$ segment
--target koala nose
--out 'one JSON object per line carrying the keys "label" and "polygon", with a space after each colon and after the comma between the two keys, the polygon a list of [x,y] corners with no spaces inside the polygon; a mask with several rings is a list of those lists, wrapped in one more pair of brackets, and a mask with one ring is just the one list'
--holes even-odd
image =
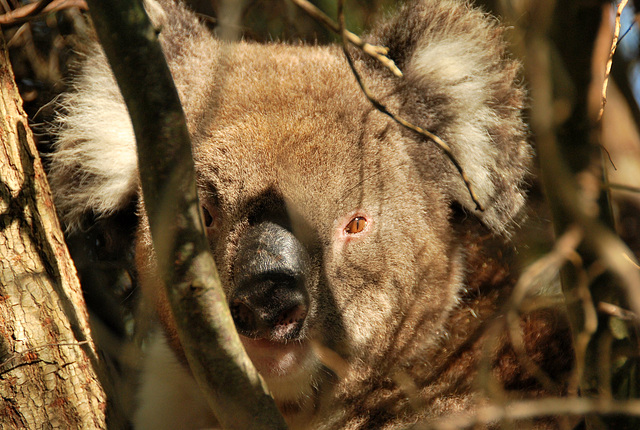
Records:
{"label": "koala nose", "polygon": [[303,246],[289,230],[273,222],[264,221],[252,227],[240,240],[234,271],[236,288],[229,298],[231,311],[238,333],[249,337],[269,339],[275,341],[285,341],[301,337],[304,323],[309,307],[309,296],[305,286],[305,274],[307,255]]}

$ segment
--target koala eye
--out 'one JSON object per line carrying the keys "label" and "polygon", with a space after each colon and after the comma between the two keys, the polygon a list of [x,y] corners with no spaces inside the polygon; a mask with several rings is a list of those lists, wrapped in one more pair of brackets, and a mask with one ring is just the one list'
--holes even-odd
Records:
{"label": "koala eye", "polygon": [[202,206],[202,210],[204,217],[205,228],[206,227],[210,227],[213,223],[213,218],[209,211],[208,211],[206,207]]}
{"label": "koala eye", "polygon": [[346,234],[356,234],[362,232],[365,228],[367,224],[367,219],[361,216],[356,216],[347,224],[344,230]]}
{"label": "koala eye", "polygon": [[208,229],[217,228],[219,221],[219,217],[216,211],[204,205],[201,206],[204,220],[205,227]]}

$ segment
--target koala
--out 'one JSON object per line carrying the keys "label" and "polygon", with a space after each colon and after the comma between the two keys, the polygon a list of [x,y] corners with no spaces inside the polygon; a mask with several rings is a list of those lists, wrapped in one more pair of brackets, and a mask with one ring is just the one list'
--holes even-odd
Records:
{"label": "koala", "polygon": [[[148,9],[160,31],[160,39],[182,102],[192,141],[198,189],[207,235],[234,321],[247,353],[263,378],[291,429],[400,429],[469,411],[488,403],[491,395],[478,384],[479,366],[486,361],[491,377],[516,398],[565,394],[564,376],[570,371],[572,361],[565,320],[556,309],[538,309],[522,315],[521,328],[528,357],[559,384],[551,388],[540,383],[520,362],[504,331],[485,331],[492,321],[502,318],[500,312],[517,278],[509,237],[521,219],[532,156],[522,112],[526,95],[519,78],[520,64],[508,55],[498,22],[463,0],[413,0],[403,4],[365,37],[369,43],[385,46],[404,75],[401,79],[355,48],[350,49],[355,67],[372,93],[388,110],[444,139],[467,175],[484,209],[479,211],[455,166],[432,141],[401,125],[375,107],[362,92],[340,46],[219,41],[184,4],[163,0]],[[135,429],[216,428],[217,422],[204,401],[186,363],[156,263],[140,189],[134,136],[127,110],[100,46],[92,41],[74,79],[74,90],[60,99],[56,148],[50,159],[49,177],[62,221],[70,230],[84,228],[88,219],[106,219],[127,211],[136,214],[135,257],[138,283],[158,322],[147,342],[134,420]],[[554,428],[552,418],[534,421],[539,428]]]}

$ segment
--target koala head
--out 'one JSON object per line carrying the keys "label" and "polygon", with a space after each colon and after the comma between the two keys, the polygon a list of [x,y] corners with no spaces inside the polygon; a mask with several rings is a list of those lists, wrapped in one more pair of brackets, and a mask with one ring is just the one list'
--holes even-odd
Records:
{"label": "koala head", "polygon": [[[219,42],[183,6],[162,0],[162,43],[184,106],[190,132],[207,234],[235,322],[249,356],[267,382],[279,404],[297,403],[319,391],[331,379],[313,345],[328,347],[355,368],[378,371],[430,361],[425,352],[447,336],[446,323],[474,270],[467,262],[468,231],[506,236],[524,202],[523,185],[531,154],[521,116],[524,94],[517,82],[519,65],[506,54],[498,24],[462,0],[426,0],[409,2],[368,36],[369,43],[384,45],[405,76],[399,79],[375,61],[351,48],[356,68],[371,91],[387,109],[444,139],[466,172],[485,210],[478,211],[454,165],[433,142],[404,127],[376,109],[362,93],[340,47]],[[63,220],[71,227],[80,225],[86,213],[105,217],[129,207],[139,192],[135,143],[127,112],[105,58],[94,44],[76,81],[76,90],[62,101],[57,148],[52,157],[50,179]],[[143,204],[140,198],[136,260],[144,295],[154,303],[170,344],[179,357],[182,353],[163,288],[159,280]]]}

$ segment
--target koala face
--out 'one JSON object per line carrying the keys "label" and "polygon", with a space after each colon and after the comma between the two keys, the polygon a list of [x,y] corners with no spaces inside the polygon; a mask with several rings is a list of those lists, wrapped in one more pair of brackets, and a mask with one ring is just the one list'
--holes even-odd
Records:
{"label": "koala face", "polygon": [[[411,158],[410,149],[416,139],[368,104],[340,52],[334,48],[275,46],[266,47],[254,44],[240,44],[227,53],[225,89],[214,106],[207,106],[197,124],[192,124],[198,184],[210,243],[239,333],[253,362],[267,380],[277,400],[298,401],[324,372],[310,345],[313,341],[330,347],[346,357],[372,365],[383,357],[400,352],[408,338],[426,329],[425,343],[439,337],[438,327],[455,302],[460,284],[459,251],[452,242],[449,201],[434,179],[425,179]],[[143,275],[142,284],[149,296],[160,300],[159,308],[167,308],[163,290]],[[149,244],[147,225],[141,229],[142,243]],[[168,332],[175,333],[171,318],[163,319]],[[396,105],[398,97],[392,95],[387,102]]]}
{"label": "koala face", "polygon": [[[477,266],[493,262],[476,258],[480,235],[506,236],[523,203],[523,183],[531,154],[520,115],[524,93],[516,82],[519,65],[506,55],[497,23],[464,2],[427,0],[410,2],[368,36],[370,42],[390,47],[390,55],[405,75],[397,79],[375,61],[354,50],[355,66],[373,93],[387,109],[432,132],[447,142],[471,181],[485,210],[477,211],[455,167],[434,144],[377,110],[364,96],[339,47],[219,42],[182,5],[163,0],[151,15],[162,27],[161,40],[182,100],[192,140],[200,198],[208,237],[238,332],[247,351],[292,427],[305,429],[313,419],[319,425],[355,428],[383,425],[395,409],[399,417],[411,416],[404,408],[389,405],[394,377],[400,371],[418,375],[435,366],[439,351],[454,350],[450,339],[466,331],[461,315],[476,314],[461,298],[479,282],[499,289],[498,277],[480,277]],[[133,134],[126,110],[101,50],[93,45],[76,83],[77,91],[64,99],[56,152],[52,157],[50,177],[62,217],[70,227],[79,224],[87,211],[104,217],[128,207],[139,190]],[[153,303],[174,358],[179,361],[183,355],[163,287],[158,275],[143,203],[140,198],[136,259],[140,283],[148,301]],[[363,399],[378,389],[385,412],[377,423],[362,420]],[[349,370],[337,377],[321,351],[334,351]],[[170,421],[142,399],[145,424],[154,416],[165,424]],[[366,382],[365,387],[349,391],[345,381]],[[353,421],[347,427],[345,404],[353,405]],[[415,378],[418,390],[426,389],[426,379]],[[463,390],[450,384],[452,393]]]}
{"label": "koala face", "polygon": [[[414,144],[391,121],[364,100],[345,62],[334,49],[317,49],[309,55],[310,48],[286,47],[268,57],[280,70],[261,63],[246,71],[251,58],[263,58],[264,46],[238,46],[239,54],[229,70],[242,70],[227,77],[227,85],[237,89],[250,80],[280,84],[265,92],[250,88],[221,96],[214,123],[204,125],[195,142],[196,162],[211,244],[240,333],[250,338],[299,341],[314,340],[337,349],[348,356],[367,361],[390,349],[402,321],[410,318],[412,305],[420,309],[421,324],[435,324],[453,304],[458,286],[453,260],[455,252],[449,232],[449,202],[433,181],[430,185],[416,168],[405,146]],[[255,342],[244,341],[249,351],[259,348]],[[298,77],[293,80],[278,82],[279,76]],[[315,73],[318,62],[329,66]],[[350,94],[335,103],[336,94]],[[415,298],[429,298],[416,306]]]}

